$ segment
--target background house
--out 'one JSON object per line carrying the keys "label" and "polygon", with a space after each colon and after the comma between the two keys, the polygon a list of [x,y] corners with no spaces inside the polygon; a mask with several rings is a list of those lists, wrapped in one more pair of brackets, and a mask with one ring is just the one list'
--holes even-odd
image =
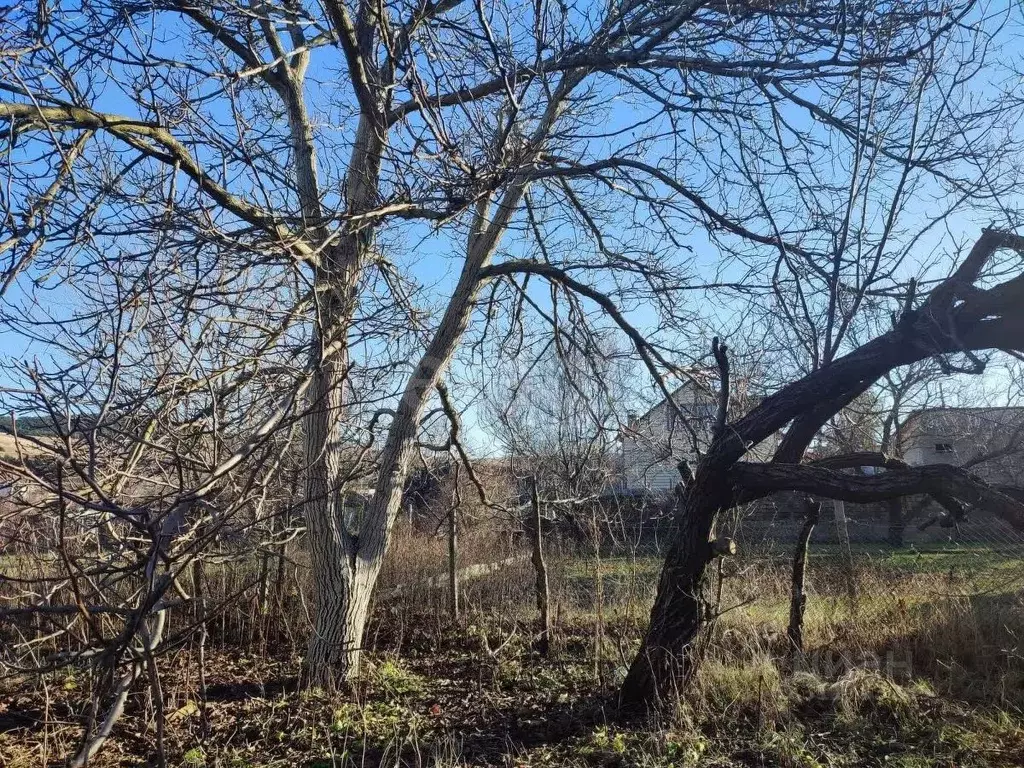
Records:
{"label": "background house", "polygon": [[910,414],[903,423],[900,432],[901,455],[911,465],[944,463],[965,467],[993,485],[1024,487],[1024,407],[966,408],[940,407],[920,410]]}
{"label": "background house", "polygon": [[[668,493],[680,482],[678,463],[685,458],[693,467],[711,442],[718,405],[717,377],[714,372],[697,369],[688,372],[689,378],[671,392],[671,399],[678,408],[672,408],[667,397],[641,416],[631,416],[619,436],[621,447],[621,488],[628,493]],[[731,397],[729,418],[733,419],[750,409],[757,400],[747,394],[747,382],[740,380],[734,384],[734,393]],[[772,438],[752,448],[748,460],[765,460],[771,456],[778,439]]]}
{"label": "background house", "polygon": [[622,484],[627,492],[642,492],[661,493],[671,491],[680,480],[678,464],[683,457],[694,463],[698,453],[709,445],[717,408],[717,395],[711,386],[707,376],[692,372],[693,380],[686,381],[672,392],[671,397],[679,409],[670,407],[668,398],[664,399],[645,413],[631,418],[621,433]]}

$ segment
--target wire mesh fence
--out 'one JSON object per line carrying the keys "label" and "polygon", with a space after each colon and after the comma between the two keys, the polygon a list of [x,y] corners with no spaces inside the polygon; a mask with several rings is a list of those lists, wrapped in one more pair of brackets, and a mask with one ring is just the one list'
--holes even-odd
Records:
{"label": "wire mesh fence", "polygon": [[[806,574],[807,622],[812,632],[836,631],[846,618],[856,614],[860,627],[912,621],[914,614],[952,602],[970,606],[983,600],[1020,602],[1024,583],[1024,534],[998,518],[981,514],[949,527],[936,523],[928,507],[904,509],[896,524],[885,507],[878,505],[836,505],[826,500],[808,541]],[[574,615],[601,612],[608,616],[627,616],[641,623],[650,609],[666,554],[676,533],[668,515],[633,523],[594,517],[589,529],[544,532],[555,620],[570,621]],[[764,624],[777,633],[785,633],[791,603],[793,561],[804,519],[793,504],[773,502],[731,513],[719,520],[717,534],[735,541],[735,554],[722,559],[711,571],[716,612]],[[510,610],[514,603],[530,608],[533,573],[528,556],[530,532],[508,543],[509,566],[476,584],[464,584],[470,603],[485,609]]]}
{"label": "wire mesh fence", "polygon": [[[972,610],[983,603],[995,611],[1024,610],[1024,534],[998,518],[980,513],[949,528],[933,522],[933,510],[908,503],[896,519],[884,505],[835,505],[826,500],[809,540],[805,589],[809,641],[823,643],[852,624],[882,633],[890,626],[908,626],[924,610]],[[536,575],[530,559],[533,535],[530,525],[509,526],[481,523],[461,533],[456,550],[454,591],[452,585],[450,555],[443,525],[420,531],[410,524],[397,530],[375,594],[375,612],[384,626],[425,629],[425,622],[450,627],[455,592],[464,618],[478,611],[512,621],[534,620]],[[666,554],[676,534],[671,516],[654,509],[608,511],[594,508],[567,525],[565,517],[546,517],[542,537],[550,583],[551,616],[555,627],[596,619],[627,623],[622,637],[638,639],[650,610]],[[283,544],[260,548],[255,557],[243,542],[226,541],[204,557],[204,577],[213,616],[205,623],[211,637],[226,643],[259,641],[261,647],[277,644],[301,649],[309,630],[312,596],[306,540],[300,536]],[[791,603],[793,557],[804,521],[801,505],[782,498],[722,515],[715,532],[736,542],[735,555],[721,558],[711,571],[712,603],[723,624],[756,623],[768,636],[785,635]],[[26,581],[47,579],[60,565],[53,553],[25,551],[5,557],[2,573],[12,578],[1,591],[12,607],[28,602]],[[190,604],[170,612],[184,632],[198,620]],[[184,574],[184,588],[192,589],[191,575]],[[25,633],[39,629],[26,623]]]}

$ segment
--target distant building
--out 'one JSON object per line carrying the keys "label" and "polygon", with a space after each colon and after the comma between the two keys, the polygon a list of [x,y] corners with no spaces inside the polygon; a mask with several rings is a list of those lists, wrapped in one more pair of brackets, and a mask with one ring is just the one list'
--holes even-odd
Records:
{"label": "distant building", "polygon": [[[711,371],[688,371],[690,378],[671,392],[671,400],[677,407],[671,407],[669,399],[665,399],[640,416],[631,416],[619,435],[621,446],[621,489],[629,493],[663,494],[671,491],[680,481],[679,464],[684,458],[695,468],[699,457],[711,444],[718,405],[718,394]],[[752,400],[745,395],[745,386],[741,384],[730,406],[730,421],[750,408]],[[757,447],[747,459],[762,460],[769,456],[777,440],[769,440]]]}
{"label": "distant building", "polygon": [[910,465],[949,464],[966,468],[991,484],[1024,488],[1024,407],[962,408],[941,407],[920,410],[910,414],[900,428],[900,445],[902,458]]}

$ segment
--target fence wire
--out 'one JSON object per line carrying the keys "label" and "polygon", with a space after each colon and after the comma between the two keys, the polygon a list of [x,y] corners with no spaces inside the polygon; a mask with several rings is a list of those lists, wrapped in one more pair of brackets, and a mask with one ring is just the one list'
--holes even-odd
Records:
{"label": "fence wire", "polygon": [[[941,526],[930,508],[912,509],[895,526],[881,506],[845,504],[837,508],[827,500],[809,540],[806,576],[808,622],[839,623],[853,612],[861,618],[875,616],[880,623],[910,621],[912,613],[953,601],[969,605],[980,600],[1020,602],[1024,585],[1024,534],[998,518],[980,514],[950,527]],[[640,522],[597,521],[598,533],[589,537],[557,531],[545,533],[555,610],[564,616],[601,610],[610,616],[623,611],[642,621],[649,611],[665,556],[676,532],[669,516]],[[790,511],[793,505],[768,505],[729,514],[719,521],[716,534],[734,539],[737,554],[722,559],[721,568],[712,568],[712,583],[722,580],[720,612],[740,611],[746,618],[771,624],[781,633],[785,630],[791,598],[793,558],[804,519]],[[506,572],[506,589],[517,579],[523,579],[523,595],[529,595],[531,572],[524,539],[518,577]]]}

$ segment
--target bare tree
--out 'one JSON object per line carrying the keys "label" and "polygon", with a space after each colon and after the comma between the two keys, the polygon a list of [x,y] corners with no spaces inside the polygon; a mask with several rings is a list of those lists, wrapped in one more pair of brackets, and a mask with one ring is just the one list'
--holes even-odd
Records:
{"label": "bare tree", "polygon": [[[719,67],[711,53],[724,38],[713,23],[729,11],[685,4],[666,12],[658,3],[609,4],[581,17],[558,5],[394,4],[384,8],[331,1],[322,8],[293,2],[255,7],[231,3],[92,4],[82,13],[16,11],[5,48],[3,88],[11,97],[0,109],[17,162],[7,167],[20,192],[5,200],[11,227],[9,280],[57,267],[78,266],[79,232],[88,232],[96,251],[142,239],[146,258],[162,265],[165,243],[188,233],[198,260],[224,270],[229,286],[269,279],[291,282],[286,308],[311,324],[304,438],[306,447],[305,514],[315,576],[317,613],[307,659],[313,683],[332,686],[356,671],[367,607],[388,541],[423,408],[470,321],[477,294],[496,275],[486,271],[503,236],[517,218],[527,187],[549,176],[542,171],[593,154],[584,116],[604,98],[590,81],[600,77],[626,89],[625,71],[676,72],[683,39],[713,70]],[[359,424],[348,391],[361,340],[387,338],[373,304],[397,310],[419,332],[418,361],[399,388],[381,448],[374,498],[356,529],[349,526],[341,502],[347,475],[344,447],[352,445]],[[457,282],[437,323],[424,330],[408,300],[408,284],[375,235],[403,219],[461,228],[466,239]],[[313,100],[308,85],[317,60],[337,47],[347,78]],[[181,34],[179,45],[156,45],[162,29]],[[329,117],[336,111],[345,125],[336,131]],[[620,138],[619,149],[632,154],[631,139]],[[53,177],[39,193],[36,179]],[[684,28],[705,29],[696,39]]]}
{"label": "bare tree", "polygon": [[[22,291],[31,322],[6,318],[29,338],[55,322],[34,296],[122,266],[139,287],[115,306],[168,295],[185,330],[246,316],[236,364],[199,378],[264,405],[251,433],[161,501],[154,519],[172,521],[153,551],[165,550],[183,534],[177,522],[213,500],[229,480],[247,487],[264,460],[263,446],[302,413],[304,505],[316,592],[316,616],[307,658],[312,683],[332,687],[355,673],[370,601],[428,403],[465,336],[501,332],[514,349],[525,311],[579,337],[596,324],[614,327],[630,341],[655,381],[679,366],[666,339],[695,326],[705,307],[687,297],[775,297],[804,356],[790,367],[815,372],[836,369],[864,306],[887,295],[925,233],[970,201],[997,201],[1006,188],[999,165],[1011,142],[997,131],[1009,119],[1000,102],[972,103],[963,96],[1003,18],[972,2],[765,4],[634,0],[579,9],[555,3],[261,3],[96,2],[76,12],[39,5],[10,12],[2,41],[0,122],[5,128],[4,252],[8,257],[6,284]],[[452,258],[454,286],[431,292],[417,283],[408,253],[439,259]],[[345,513],[344,493],[372,456],[373,499],[358,521]],[[900,225],[909,206],[928,195],[941,201],[935,215],[908,235]],[[264,359],[278,364],[286,397],[268,406]],[[716,468],[738,445],[724,438],[708,465]],[[96,317],[86,296],[72,319]],[[708,515],[697,510],[689,523],[699,535]],[[106,346],[95,346],[98,365],[115,359]],[[164,380],[149,370],[143,391]],[[690,487],[709,488],[706,469]],[[740,422],[763,426],[758,410]]]}
{"label": "bare tree", "polygon": [[611,490],[618,476],[616,437],[628,394],[623,385],[623,361],[615,353],[596,345],[587,350],[563,345],[563,339],[544,346],[535,358],[522,350],[516,360],[487,370],[481,406],[481,425],[523,478],[535,478],[539,494],[550,512],[574,521],[584,506],[594,506],[598,498]]}
{"label": "bare tree", "polygon": [[[774,491],[795,490],[848,501],[870,501],[928,493],[947,506],[976,505],[985,507],[1024,530],[1024,506],[959,467],[943,464],[914,467],[870,453],[855,453],[801,465],[805,449],[826,422],[889,371],[932,357],[965,356],[973,362],[983,350],[1019,349],[1024,316],[1019,310],[1024,280],[1020,274],[1005,275],[991,287],[978,286],[1001,264],[996,254],[1003,249],[1024,254],[1024,238],[992,229],[985,232],[950,277],[938,284],[919,304],[908,299],[896,327],[784,387],[720,432],[678,504],[680,530],[667,556],[648,632],[623,686],[623,699],[630,704],[653,704],[668,697],[693,671],[691,648],[706,620],[705,571],[714,555],[708,542],[718,511]],[[749,447],[789,425],[771,463],[761,464],[741,461]],[[874,464],[886,470],[870,477],[846,474],[840,469]]]}
{"label": "bare tree", "polygon": [[[21,372],[31,387],[6,390],[6,403],[22,412],[36,413],[33,431],[23,434],[15,418],[10,425],[17,451],[0,465],[19,490],[10,502],[26,534],[20,547],[37,569],[26,579],[17,561],[5,564],[3,597],[4,667],[43,670],[85,666],[96,675],[84,738],[72,764],[85,764],[109,736],[136,680],[148,680],[157,703],[163,701],[154,657],[190,631],[187,624],[169,622],[168,610],[175,607],[200,625],[207,619],[201,574],[205,558],[216,550],[253,540],[272,549],[287,532],[275,521],[290,508],[287,475],[294,477],[295,405],[309,377],[295,377],[286,352],[264,348],[254,358],[246,326],[255,319],[238,310],[229,324],[181,322],[189,306],[142,280],[124,265],[66,285],[65,298],[88,297],[89,315],[47,324],[16,316],[60,363],[54,370],[30,361]],[[238,388],[238,379],[252,381],[253,388]],[[241,463],[249,466],[245,474],[232,472]]]}

